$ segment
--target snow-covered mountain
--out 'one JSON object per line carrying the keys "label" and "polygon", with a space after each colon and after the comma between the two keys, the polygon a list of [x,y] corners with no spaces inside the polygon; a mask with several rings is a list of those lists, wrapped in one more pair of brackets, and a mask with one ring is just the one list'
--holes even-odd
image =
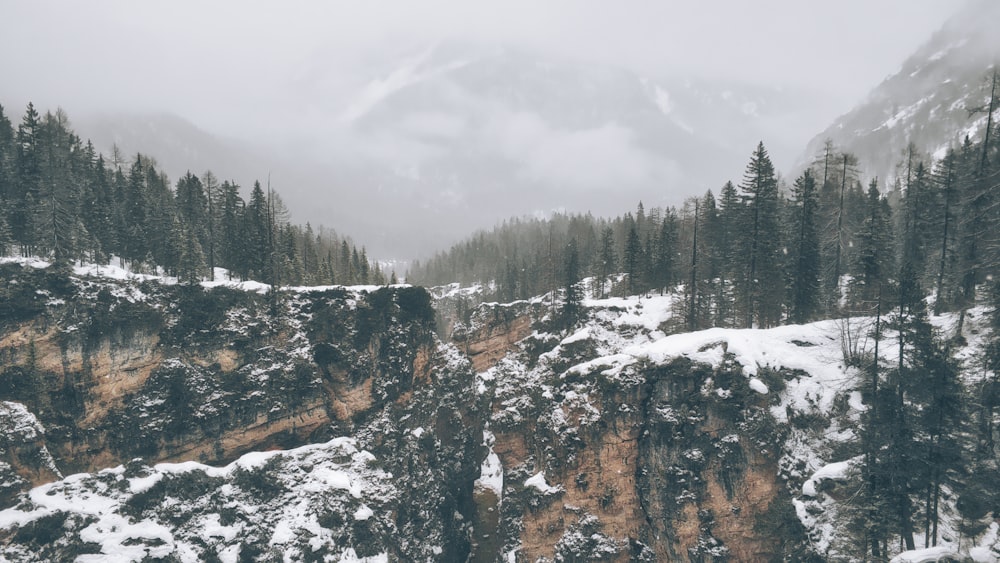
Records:
{"label": "snow-covered mountain", "polygon": [[989,102],[992,68],[1000,59],[1000,36],[996,33],[995,24],[1000,18],[1000,2],[977,1],[969,3],[902,64],[900,68],[875,88],[862,103],[838,119],[810,142],[798,165],[803,166],[821,152],[826,139],[830,139],[842,150],[854,153],[869,174],[888,179],[896,175],[896,168],[908,143],[913,142],[918,149],[940,159],[949,145],[958,145],[967,134],[975,138],[985,130],[986,112],[974,112]]}
{"label": "snow-covered mountain", "polygon": [[[867,340],[852,352],[844,334],[869,334],[871,317],[763,329],[715,329],[678,333],[677,295],[584,300],[585,318],[570,332],[554,326],[549,295],[511,303],[470,304],[484,297],[480,288],[353,287],[283,288],[275,295],[256,293],[264,287],[222,283],[187,286],[150,276],[123,275],[115,269],[61,269],[15,259],[2,269],[0,340],[5,358],[0,424],[0,558],[21,561],[696,561],[854,561],[868,550],[851,517],[862,476],[858,467],[866,372],[847,363],[849,355],[874,353]],[[1000,521],[950,492],[944,496],[936,556],[987,563],[1000,557]],[[970,396],[983,388],[976,361],[992,334],[987,310],[978,306],[967,313],[957,354],[964,362],[960,383]],[[957,313],[933,317],[936,329],[950,334],[959,329]],[[989,486],[988,474],[967,476],[965,486]],[[929,561],[930,551],[918,551],[892,561]],[[879,353],[891,364],[896,347],[883,345]]]}
{"label": "snow-covered mountain", "polygon": [[622,68],[557,58],[522,49],[447,43],[424,50],[378,73],[337,112],[337,121],[358,157],[353,164],[361,185],[375,184],[405,203],[405,208],[442,217],[467,216],[466,228],[486,225],[506,216],[556,209],[607,213],[632,208],[640,198],[648,203],[679,203],[683,197],[716,188],[742,172],[748,153],[762,135],[760,123],[788,108],[781,103],[782,92],[735,85],[698,83],[690,80],[646,77]]}
{"label": "snow-covered mountain", "polygon": [[447,246],[475,229],[486,228],[507,217],[557,210],[617,214],[633,208],[640,199],[647,205],[675,204],[740,176],[752,148],[763,138],[773,154],[795,155],[799,147],[782,129],[809,111],[810,95],[723,81],[711,82],[673,76],[644,76],[624,68],[557,57],[526,49],[447,41],[375,58],[355,82],[334,80],[323,56],[309,60],[293,76],[298,104],[289,104],[283,128],[244,143],[208,132],[174,115],[71,115],[75,128],[107,152],[115,142],[127,156],[139,151],[153,155],[172,177],[211,168],[220,179],[233,179],[245,186],[269,173],[296,221],[326,224],[365,243],[373,256],[411,258]]}

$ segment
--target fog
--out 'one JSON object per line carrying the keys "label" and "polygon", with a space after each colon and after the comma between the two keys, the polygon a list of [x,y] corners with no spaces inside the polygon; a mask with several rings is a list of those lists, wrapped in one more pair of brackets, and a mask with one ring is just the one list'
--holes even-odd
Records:
{"label": "fog", "polygon": [[[577,0],[481,2],[431,0],[419,2],[3,2],[0,47],[0,101],[15,124],[29,99],[42,109],[65,108],[82,132],[153,153],[174,175],[188,168],[212,167],[218,176],[247,183],[269,173],[298,222],[322,223],[350,234],[379,256],[407,258],[428,253],[509,216],[563,209],[606,215],[631,209],[640,198],[651,204],[675,204],[688,196],[739,178],[739,163],[762,138],[782,171],[790,169],[811,137],[858,102],[963,4],[952,0],[850,0],[823,3],[786,0],[683,2]],[[214,140],[211,151],[187,133],[154,128],[129,140],[109,119],[150,114],[178,116]],[[190,145],[177,156],[162,141]],[[654,121],[643,104],[660,112]]]}

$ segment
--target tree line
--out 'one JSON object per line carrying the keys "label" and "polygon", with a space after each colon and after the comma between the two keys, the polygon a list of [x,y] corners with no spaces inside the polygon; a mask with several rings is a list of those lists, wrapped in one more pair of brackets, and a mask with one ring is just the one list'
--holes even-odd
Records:
{"label": "tree line", "polygon": [[379,266],[368,258],[366,250],[332,230],[292,224],[279,195],[268,186],[255,181],[245,201],[236,182],[218,180],[210,170],[198,176],[188,172],[173,185],[152,157],[140,154],[127,160],[115,149],[108,159],[74,133],[64,110],[39,114],[30,102],[16,129],[0,107],[0,254],[46,257],[63,264],[78,260],[106,265],[113,256],[136,271],[162,271],[187,283],[214,277],[216,267],[228,269],[230,276],[278,285],[383,284],[388,280]]}
{"label": "tree line", "polygon": [[992,193],[1000,178],[988,163],[1000,145],[994,140],[987,149],[967,138],[961,146],[950,148],[938,162],[910,147],[902,158],[899,176],[890,187],[861,177],[857,158],[828,143],[815,162],[788,186],[781,185],[763,143],[753,151],[742,181],[723,185],[717,197],[711,190],[676,207],[646,209],[640,201],[635,211],[608,220],[587,214],[555,214],[549,219],[525,218],[508,220],[489,231],[483,231],[424,262],[414,261],[406,279],[425,286],[449,283],[484,284],[501,300],[524,299],[553,290],[564,290],[565,267],[572,247],[580,276],[594,276],[593,296],[630,296],[651,292],[682,291],[690,328],[772,326],[784,323],[799,323],[842,314],[872,314],[880,287],[895,286],[905,264],[907,274],[934,294],[934,313],[965,308],[973,302],[975,288],[996,272],[1000,250],[995,234],[1000,223],[997,194]]}

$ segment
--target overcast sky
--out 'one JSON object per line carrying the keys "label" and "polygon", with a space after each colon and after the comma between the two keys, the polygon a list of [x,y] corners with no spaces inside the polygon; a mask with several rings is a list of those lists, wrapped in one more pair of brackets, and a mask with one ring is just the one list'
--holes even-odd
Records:
{"label": "overcast sky", "polygon": [[239,133],[247,127],[246,111],[295,102],[294,85],[321,63],[329,73],[330,91],[349,89],[363,82],[372,57],[392,56],[422,42],[458,37],[525,45],[576,57],[620,64],[648,74],[687,73],[824,90],[841,102],[842,113],[896,67],[961,4],[955,0],[847,0],[816,2],[798,0],[628,1],[567,0],[482,2],[463,0],[332,2],[148,2],[122,1],[72,2],[0,0],[4,16],[0,38],[0,95],[34,99],[38,105],[165,110],[178,113],[213,131]]}

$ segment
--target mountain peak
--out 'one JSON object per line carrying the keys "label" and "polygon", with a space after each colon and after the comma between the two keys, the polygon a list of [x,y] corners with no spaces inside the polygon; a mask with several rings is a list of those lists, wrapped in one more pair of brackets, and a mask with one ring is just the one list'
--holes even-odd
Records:
{"label": "mountain peak", "polygon": [[871,91],[863,102],[839,118],[812,140],[799,160],[799,168],[804,167],[822,148],[826,140],[831,140],[841,150],[863,156],[862,164],[869,175],[890,179],[896,176],[896,167],[906,146],[911,143],[925,153],[940,156],[950,146],[959,144],[966,135],[974,137],[980,134],[986,121],[985,114],[973,115],[969,110],[980,106],[989,95],[987,77],[1000,56],[1000,37],[991,29],[1000,16],[1000,3],[985,1],[970,2],[950,19],[925,43],[904,61],[897,72],[889,76]]}

